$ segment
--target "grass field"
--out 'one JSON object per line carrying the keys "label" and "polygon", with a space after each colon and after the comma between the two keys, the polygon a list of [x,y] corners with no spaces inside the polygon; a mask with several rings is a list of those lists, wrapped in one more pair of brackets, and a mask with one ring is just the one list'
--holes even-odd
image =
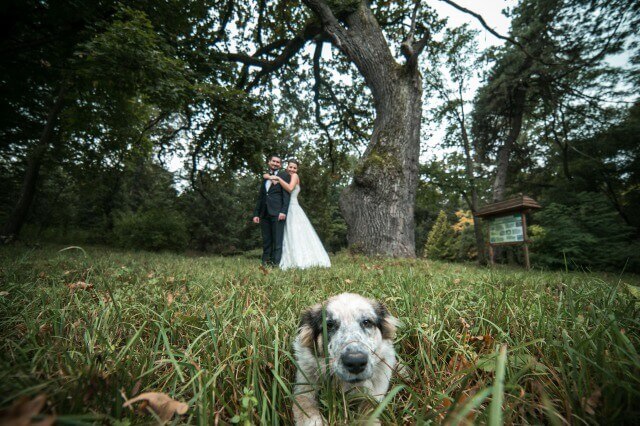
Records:
{"label": "grass field", "polygon": [[[402,322],[396,342],[397,352],[408,373],[406,378],[394,377],[391,398],[364,414],[349,405],[354,398],[327,391],[321,394],[325,415],[331,424],[351,424],[358,416],[379,415],[383,424],[461,423],[630,424],[640,419],[640,309],[627,285],[639,286],[638,277],[589,273],[533,272],[506,268],[490,269],[421,260],[381,260],[340,255],[333,258],[334,267],[322,270],[261,272],[257,258],[245,257],[224,258],[126,252],[94,247],[58,251],[61,247],[0,247],[0,409],[5,409],[24,396],[46,395],[47,402],[42,414],[55,414],[58,424],[99,423],[126,425],[156,422],[149,410],[123,408],[124,398],[146,391],[162,392],[189,405],[187,414],[172,419],[173,424],[291,424],[293,365],[291,347],[301,309],[334,294],[350,290],[382,301]],[[500,348],[506,348],[505,356],[499,357]]]}

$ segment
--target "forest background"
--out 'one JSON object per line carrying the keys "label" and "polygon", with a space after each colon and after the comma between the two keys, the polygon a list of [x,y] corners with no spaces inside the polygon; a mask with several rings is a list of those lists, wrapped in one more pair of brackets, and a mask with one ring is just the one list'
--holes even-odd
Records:
{"label": "forest background", "polygon": [[[145,250],[184,250],[229,255],[251,252],[260,246],[259,229],[250,220],[268,153],[299,159],[303,189],[300,201],[328,250],[397,255],[356,241],[348,230],[359,227],[340,196],[369,179],[404,182],[392,155],[385,157],[376,145],[376,86],[357,63],[346,59],[328,25],[318,26],[315,3],[328,4],[335,17],[346,26],[361,8],[360,1],[164,1],[9,2],[3,6],[0,132],[0,216],[3,241],[112,245]],[[508,33],[497,33],[479,16],[452,1],[436,2],[466,14],[470,25],[454,26],[428,2],[373,1],[366,6],[386,38],[392,58],[419,69],[422,97],[419,160],[413,210],[414,255],[457,261],[485,261],[485,225],[472,217],[477,208],[524,192],[545,207],[529,219],[534,267],[640,271],[640,50],[634,30],[640,22],[640,5],[634,1],[524,0],[510,5],[504,12],[511,22]],[[520,263],[518,251],[502,251],[500,261]],[[481,48],[479,42],[490,31],[500,44]]]}

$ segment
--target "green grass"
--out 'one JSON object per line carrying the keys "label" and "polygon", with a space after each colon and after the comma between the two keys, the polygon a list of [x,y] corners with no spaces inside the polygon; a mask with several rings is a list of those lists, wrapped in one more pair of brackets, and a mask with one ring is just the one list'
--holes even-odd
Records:
{"label": "green grass", "polygon": [[[130,397],[133,390],[163,392],[190,405],[189,412],[172,423],[210,424],[234,421],[267,424],[291,424],[293,370],[292,343],[301,309],[334,294],[349,291],[380,299],[402,322],[395,347],[408,376],[393,378],[391,395],[379,406],[371,406],[367,415],[379,416],[384,424],[477,422],[495,424],[530,423],[632,423],[640,417],[639,308],[625,284],[638,285],[638,277],[587,273],[535,272],[504,268],[492,269],[422,260],[381,260],[343,255],[334,257],[332,269],[260,272],[258,259],[246,257],[222,258],[127,252],[94,247],[60,252],[54,247],[32,249],[18,246],[0,248],[0,410],[22,396],[48,395],[47,412],[57,414],[59,424],[98,423],[135,424],[155,422],[151,414],[123,409],[123,393]],[[323,391],[324,414],[332,424],[349,424],[361,414],[352,396]],[[71,291],[66,284],[82,281],[94,287]]]}

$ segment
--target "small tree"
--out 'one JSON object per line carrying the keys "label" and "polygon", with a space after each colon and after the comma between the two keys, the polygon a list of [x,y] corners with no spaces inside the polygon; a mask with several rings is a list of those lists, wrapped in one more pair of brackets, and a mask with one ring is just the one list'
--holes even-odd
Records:
{"label": "small tree", "polygon": [[436,259],[443,260],[450,259],[452,255],[451,251],[452,230],[445,212],[441,210],[435,223],[429,233],[425,246],[423,256],[430,259]]}

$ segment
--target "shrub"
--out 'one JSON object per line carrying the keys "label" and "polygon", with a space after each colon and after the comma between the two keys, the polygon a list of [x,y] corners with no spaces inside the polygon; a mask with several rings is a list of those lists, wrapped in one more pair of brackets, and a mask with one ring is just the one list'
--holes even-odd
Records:
{"label": "shrub", "polygon": [[454,232],[454,239],[452,245],[452,254],[455,256],[453,260],[463,261],[476,260],[478,254],[475,237],[473,218],[471,211],[467,210],[459,210],[455,212],[457,220],[451,227]]}
{"label": "shrub", "polygon": [[535,225],[529,228],[532,241],[532,260],[539,265],[553,268],[564,267],[574,268],[585,267],[603,270],[622,270],[627,264],[627,270],[638,271],[640,264],[640,260],[638,243],[632,240],[632,228],[624,224],[617,213],[602,195],[589,192],[583,192],[576,195],[577,203],[570,205],[552,203],[534,215]]}
{"label": "shrub", "polygon": [[175,211],[156,208],[138,211],[134,213],[123,213],[116,216],[114,227],[114,236],[117,244],[129,248],[135,248],[149,250],[161,250],[165,249],[176,250],[184,249],[188,241],[188,235],[186,223],[182,215]]}

